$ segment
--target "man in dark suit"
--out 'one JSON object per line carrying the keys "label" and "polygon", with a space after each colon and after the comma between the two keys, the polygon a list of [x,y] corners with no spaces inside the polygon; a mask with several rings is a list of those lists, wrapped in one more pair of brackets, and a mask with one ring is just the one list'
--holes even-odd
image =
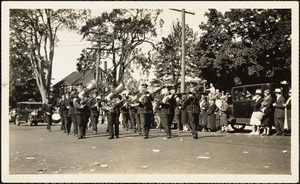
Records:
{"label": "man in dark suit", "polygon": [[97,134],[97,127],[99,115],[99,111],[97,105],[97,98],[98,92],[94,92],[92,95],[92,99],[90,100],[88,106],[89,104],[90,112],[90,117],[92,128],[95,134],[96,132]]}
{"label": "man in dark suit", "polygon": [[64,122],[66,127],[66,132],[68,136],[70,133],[71,125],[71,121],[72,123],[71,118],[69,113],[70,103],[71,103],[70,94],[71,93],[67,92],[65,94],[65,98],[63,102],[62,101],[62,105],[61,107],[63,111]]}
{"label": "man in dark suit", "polygon": [[164,88],[163,88],[161,93],[162,93],[157,104],[157,105],[160,109],[160,113],[161,121],[167,135],[167,139],[171,137],[171,131],[172,117],[175,105],[176,105],[176,102],[173,96],[167,87],[166,87]]}
{"label": "man in dark suit", "polygon": [[144,139],[146,139],[148,138],[149,130],[151,126],[151,119],[153,112],[153,107],[151,102],[153,101],[153,97],[152,96],[147,90],[148,85],[146,84],[142,84],[141,93],[138,94],[137,98],[139,102],[138,111],[139,116],[140,120],[144,135]]}
{"label": "man in dark suit", "polygon": [[65,97],[63,94],[59,100],[58,98],[57,106],[59,109],[59,113],[61,120],[61,129],[59,130],[64,131],[65,134],[66,132],[66,125],[64,120],[63,111],[64,111],[63,109],[63,105]]}
{"label": "man in dark suit", "polygon": [[42,110],[44,111],[46,120],[47,122],[47,129],[50,133],[51,131],[52,119],[52,115],[53,107],[51,103],[49,103],[48,99],[46,99],[44,105],[43,103]]}
{"label": "man in dark suit", "polygon": [[184,103],[183,108],[186,108],[188,115],[189,123],[190,121],[192,132],[191,130],[194,139],[198,139],[197,126],[199,119],[198,121],[200,110],[200,106],[199,108],[198,100],[194,94],[190,92],[190,93],[187,97],[186,101]]}
{"label": "man in dark suit", "polygon": [[282,135],[287,135],[284,132],[284,115],[285,103],[285,99],[282,95],[282,92],[280,88],[276,88],[274,92],[276,96],[276,101],[273,105],[275,109],[274,112],[274,119],[276,131],[276,134],[274,134],[275,136]]}

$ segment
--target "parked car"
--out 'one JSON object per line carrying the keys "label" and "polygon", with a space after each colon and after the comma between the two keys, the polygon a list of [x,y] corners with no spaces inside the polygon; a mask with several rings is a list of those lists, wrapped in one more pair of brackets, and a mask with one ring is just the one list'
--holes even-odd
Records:
{"label": "parked car", "polygon": [[17,126],[19,126],[21,122],[27,123],[30,127],[33,123],[35,126],[39,123],[37,122],[44,122],[45,117],[43,112],[42,109],[42,105],[44,105],[40,102],[18,102],[17,105],[16,111],[16,115],[15,122]]}
{"label": "parked car", "polygon": [[[244,129],[246,125],[250,125],[250,119],[253,112],[253,108],[251,105],[253,101],[252,98],[255,93],[256,89],[260,89],[263,91],[267,89],[269,89],[271,92],[274,103],[276,99],[276,97],[274,93],[275,88],[281,88],[283,93],[283,95],[286,99],[288,92],[288,85],[284,84],[272,83],[262,83],[260,84],[253,84],[237,86],[232,88],[231,92],[231,96],[232,104],[229,104],[229,116],[228,123],[230,123],[232,128],[236,130],[240,130]],[[271,121],[272,123],[272,118]]]}

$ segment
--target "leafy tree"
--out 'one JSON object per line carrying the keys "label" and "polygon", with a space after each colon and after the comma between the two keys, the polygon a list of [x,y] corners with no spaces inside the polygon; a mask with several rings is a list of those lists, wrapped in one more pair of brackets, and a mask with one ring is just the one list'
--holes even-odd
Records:
{"label": "leafy tree", "polygon": [[205,14],[208,18],[207,23],[201,23],[200,27],[204,32],[199,41],[195,52],[194,65],[194,69],[200,73],[202,77],[206,78],[211,82],[215,83],[218,88],[227,89],[234,85],[265,82],[279,82],[282,80],[286,80],[290,81],[291,47],[290,39],[291,29],[291,14],[290,10],[278,10],[274,9],[270,10],[248,9],[233,9],[223,14],[212,8]]}
{"label": "leafy tree", "polygon": [[9,72],[9,100],[10,106],[15,107],[17,102],[23,101],[27,101],[31,99],[35,100],[36,101],[40,101],[41,99],[39,92],[37,88],[37,85],[33,77],[33,72],[30,63],[29,58],[23,55],[25,51],[23,47],[19,47],[17,41],[13,40],[11,37],[10,41],[10,45]]}
{"label": "leafy tree", "polygon": [[140,62],[137,50],[142,44],[146,43],[153,45],[151,38],[157,36],[156,29],[159,23],[158,16],[162,10],[134,9],[114,9],[109,13],[105,12],[101,14],[101,16],[94,18],[88,20],[85,25],[81,28],[81,32],[85,38],[91,39],[92,38],[98,38],[97,47],[101,47],[101,59],[111,60],[113,66],[111,71],[113,78],[114,83],[118,83],[123,80],[125,70],[130,66],[133,61]]}
{"label": "leafy tree", "polygon": [[25,49],[23,55],[29,59],[34,76],[43,101],[44,103],[49,98],[52,72],[52,65],[53,61],[55,44],[58,40],[57,35],[58,30],[65,28],[72,30],[76,30],[77,20],[81,20],[88,16],[89,12],[85,10],[61,9],[56,10],[52,9],[10,9],[10,37],[13,38],[12,44]]}
{"label": "leafy tree", "polygon": [[[179,81],[181,73],[181,65],[182,55],[181,57],[182,45],[181,41],[182,29],[181,22],[177,20],[176,22],[173,22],[170,34],[166,37],[163,37],[161,42],[158,43],[157,50],[154,61],[155,73],[156,78],[161,79],[160,82],[162,84],[169,83],[173,84],[177,88],[179,85]],[[194,46],[197,38],[197,34],[187,25],[185,25],[186,35],[186,57],[187,63],[191,62]],[[187,72],[187,75],[192,74],[189,72]]]}

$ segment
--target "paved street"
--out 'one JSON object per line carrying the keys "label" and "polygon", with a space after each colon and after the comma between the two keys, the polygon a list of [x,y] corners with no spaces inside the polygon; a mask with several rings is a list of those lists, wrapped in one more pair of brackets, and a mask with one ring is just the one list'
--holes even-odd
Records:
{"label": "paved street", "polygon": [[46,124],[41,124],[29,127],[25,123],[18,126],[11,123],[9,126],[10,131],[9,138],[9,170],[10,174],[124,174],[289,174],[291,169],[290,166],[290,136],[255,136],[247,135],[248,130],[238,133],[227,133],[227,134],[208,132],[199,132],[199,139],[194,140],[189,132],[179,132],[172,130],[172,138],[167,140],[164,131],[150,130],[150,139],[144,140],[142,136],[120,128],[120,138],[116,139],[108,140],[108,136],[105,132],[106,128],[106,124],[98,125],[99,133],[95,135],[90,129],[87,133],[87,138],[79,140],[74,135],[67,135],[60,131],[60,124],[53,124],[51,133],[46,130]]}

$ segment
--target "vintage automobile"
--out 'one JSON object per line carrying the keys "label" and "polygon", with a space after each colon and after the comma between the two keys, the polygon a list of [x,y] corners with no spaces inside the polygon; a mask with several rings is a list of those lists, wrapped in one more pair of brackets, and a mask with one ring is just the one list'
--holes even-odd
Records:
{"label": "vintage automobile", "polygon": [[[288,85],[284,84],[274,83],[262,83],[260,84],[253,84],[237,86],[232,88],[231,93],[231,98],[232,104],[229,104],[229,117],[228,122],[234,130],[242,130],[244,129],[246,125],[250,125],[250,119],[253,111],[253,107],[251,105],[253,101],[252,98],[255,93],[256,89],[260,89],[263,91],[267,89],[271,90],[272,97],[274,102],[276,98],[274,92],[275,88],[281,88],[283,93],[283,95],[286,99],[288,92]],[[272,123],[272,118],[271,121]]]}
{"label": "vintage automobile", "polygon": [[28,124],[29,126],[33,125],[37,126],[38,122],[44,122],[44,114],[42,110],[42,103],[40,102],[18,102],[17,104],[16,113],[16,117],[15,122],[18,127],[22,121]]}

